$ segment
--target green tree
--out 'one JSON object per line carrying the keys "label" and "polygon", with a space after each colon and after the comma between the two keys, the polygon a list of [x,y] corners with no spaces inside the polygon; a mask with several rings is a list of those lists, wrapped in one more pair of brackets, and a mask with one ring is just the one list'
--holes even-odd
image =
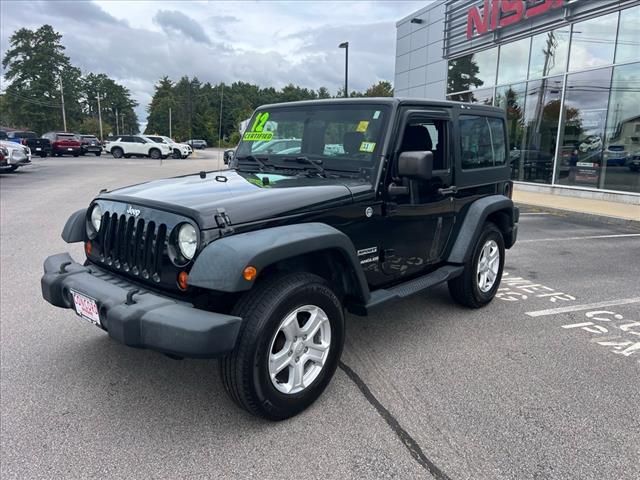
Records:
{"label": "green tree", "polygon": [[472,55],[468,55],[463,57],[449,61],[447,84],[447,92],[456,92],[468,90],[482,86],[484,83],[481,79],[477,78],[479,72],[479,68]]}
{"label": "green tree", "polygon": [[379,81],[379,82],[371,86],[365,91],[364,96],[367,97],[393,97],[394,91],[392,84],[388,81]]}
{"label": "green tree", "polygon": [[6,105],[8,114],[15,125],[27,127],[41,133],[47,129],[63,129],[60,86],[62,82],[66,108],[68,130],[72,129],[82,121],[82,111],[80,105],[80,71],[71,65],[69,58],[64,53],[65,48],[61,43],[62,36],[49,25],[44,25],[36,30],[22,28],[14,32],[9,39],[10,46],[2,60],[2,65],[5,70],[5,80],[10,83],[6,89],[7,100]]}

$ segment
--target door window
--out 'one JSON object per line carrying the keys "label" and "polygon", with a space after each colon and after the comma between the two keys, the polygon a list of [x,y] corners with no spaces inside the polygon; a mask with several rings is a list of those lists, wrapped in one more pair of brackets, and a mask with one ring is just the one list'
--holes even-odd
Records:
{"label": "door window", "polygon": [[498,118],[480,116],[464,115],[460,115],[460,135],[462,158],[462,168],[466,170],[482,168],[504,166],[506,159],[505,136],[505,129],[504,122]]}
{"label": "door window", "polygon": [[401,145],[400,152],[413,151],[431,151],[433,154],[433,170],[445,170],[449,168],[447,158],[445,154],[446,140],[446,123],[444,120],[422,119],[411,119],[405,129]]}

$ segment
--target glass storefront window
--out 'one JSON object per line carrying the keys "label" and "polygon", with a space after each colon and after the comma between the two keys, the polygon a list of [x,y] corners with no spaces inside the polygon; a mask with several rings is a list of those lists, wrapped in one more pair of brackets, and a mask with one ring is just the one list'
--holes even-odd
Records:
{"label": "glass storefront window", "polygon": [[564,73],[566,69],[567,60],[569,48],[570,26],[569,26],[534,36],[532,40],[531,53],[529,67],[529,79],[534,79]]}
{"label": "glass storefront window", "polygon": [[640,193],[640,63],[614,67],[609,100],[609,104],[600,183],[601,188],[612,190],[630,191]]}
{"label": "glass storefront window", "polygon": [[509,150],[514,152],[512,156],[519,159],[519,153],[522,143],[524,131],[524,114],[526,87],[526,83],[510,85],[496,88],[496,94],[495,105],[502,108],[506,111],[509,146]]}
{"label": "glass storefront window", "polygon": [[498,48],[494,48],[469,55],[448,61],[447,93],[452,93],[494,86],[495,82]]}
{"label": "glass storefront window", "polygon": [[531,38],[526,38],[521,40],[502,45],[500,48],[497,84],[505,84],[526,80],[527,74],[526,60],[529,56],[531,42]]}
{"label": "glass storefront window", "polygon": [[567,80],[563,114],[564,122],[556,176],[557,182],[563,184],[599,188],[601,179],[601,171],[608,103],[612,68],[601,69],[588,71],[567,76]]}
{"label": "glass storefront window", "polygon": [[585,21],[574,24],[572,30],[571,47],[569,59],[569,71],[579,70],[613,63],[618,19],[618,13],[616,12],[611,14],[598,17]]}
{"label": "glass storefront window", "polygon": [[640,6],[621,11],[616,51],[616,63],[620,63],[632,61],[637,59],[640,60]]}
{"label": "glass storefront window", "polygon": [[446,96],[448,100],[471,103],[481,103],[485,105],[493,105],[494,88],[489,89],[477,90],[470,92],[462,92]]}
{"label": "glass storefront window", "polygon": [[540,183],[551,183],[553,172],[553,162],[555,151],[560,110],[562,87],[562,75],[528,82],[526,92],[522,135],[523,139],[521,148],[509,151],[512,168],[512,177],[516,180]]}

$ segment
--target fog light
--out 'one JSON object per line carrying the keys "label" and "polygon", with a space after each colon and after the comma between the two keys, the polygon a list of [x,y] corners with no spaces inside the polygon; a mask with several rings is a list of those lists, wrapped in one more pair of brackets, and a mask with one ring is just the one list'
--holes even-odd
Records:
{"label": "fog light", "polygon": [[251,266],[247,266],[243,271],[243,278],[247,281],[252,281],[256,278],[257,274],[257,270],[255,267]]}
{"label": "fog light", "polygon": [[178,274],[178,278],[177,281],[178,285],[181,290],[186,290],[188,286],[188,276],[187,272],[183,271]]}
{"label": "fog light", "polygon": [[85,242],[85,252],[87,256],[90,256],[92,251],[92,245],[90,241],[86,241],[88,242]]}

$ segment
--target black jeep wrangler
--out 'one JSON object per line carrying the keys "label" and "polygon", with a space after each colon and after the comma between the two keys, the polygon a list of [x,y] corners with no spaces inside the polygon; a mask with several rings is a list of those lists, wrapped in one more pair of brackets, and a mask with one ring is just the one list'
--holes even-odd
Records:
{"label": "black jeep wrangler", "polygon": [[[42,290],[44,298],[56,307],[69,308],[129,346],[155,350],[174,357],[220,358],[220,371],[225,386],[233,400],[251,413],[275,420],[294,416],[312,403],[327,386],[338,365],[345,337],[344,309],[360,316],[389,301],[400,299],[446,281],[454,300],[473,309],[490,303],[500,284],[506,250],[516,243],[518,211],[512,202],[504,112],[498,108],[441,101],[398,99],[345,99],[301,102],[263,106],[256,111],[235,153],[234,169],[200,173],[101,192],[86,208],[71,215],[61,234],[66,243],[84,242],[86,261],[77,264],[66,252],[45,260]],[[297,146],[269,154],[265,144],[279,138],[301,139]]]}

